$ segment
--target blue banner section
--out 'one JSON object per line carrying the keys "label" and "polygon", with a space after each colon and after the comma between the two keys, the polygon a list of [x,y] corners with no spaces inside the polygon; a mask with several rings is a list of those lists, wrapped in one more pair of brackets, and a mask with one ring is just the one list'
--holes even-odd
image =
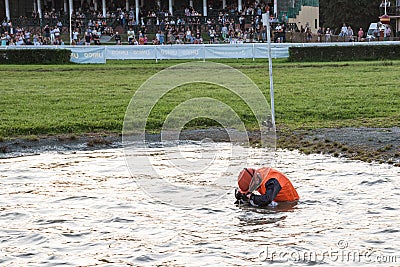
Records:
{"label": "blue banner section", "polygon": [[139,45],[141,46],[135,45],[137,46],[106,46],[106,59],[119,60],[125,60],[144,59],[148,59],[155,60],[156,58],[156,50],[155,46]]}
{"label": "blue banner section", "polygon": [[106,64],[105,47],[69,47],[70,50],[71,48],[71,62],[83,64]]}
{"label": "blue banner section", "polygon": [[222,44],[220,45],[206,45],[205,48],[205,57],[206,59],[210,58],[222,58],[226,59],[233,58],[254,58],[253,44],[234,44],[228,45]]}
{"label": "blue banner section", "polygon": [[[271,48],[271,57],[274,58],[288,58],[289,56],[289,46],[285,46],[279,45],[281,46],[273,45],[272,43]],[[268,46],[265,44],[255,44],[254,47],[254,58],[268,58]]]}
{"label": "blue banner section", "polygon": [[156,45],[157,55],[157,59],[203,59],[204,57],[204,46],[202,45],[158,45],[157,47]]}

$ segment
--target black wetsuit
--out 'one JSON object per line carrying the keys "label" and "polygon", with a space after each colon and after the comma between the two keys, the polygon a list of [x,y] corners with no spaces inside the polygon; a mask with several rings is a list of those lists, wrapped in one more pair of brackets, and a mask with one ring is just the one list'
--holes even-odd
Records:
{"label": "black wetsuit", "polygon": [[281,186],[276,178],[271,178],[265,183],[266,193],[262,195],[251,194],[250,199],[247,198],[245,194],[243,194],[238,191],[236,191],[235,196],[237,200],[236,204],[240,203],[244,203],[240,201],[246,200],[250,200],[254,205],[261,206],[268,206],[276,197],[280,191],[282,187]]}
{"label": "black wetsuit", "polygon": [[255,205],[260,206],[266,206],[270,204],[276,197],[282,188],[277,179],[273,178],[271,178],[265,183],[266,193],[262,195],[251,194],[250,199]]}

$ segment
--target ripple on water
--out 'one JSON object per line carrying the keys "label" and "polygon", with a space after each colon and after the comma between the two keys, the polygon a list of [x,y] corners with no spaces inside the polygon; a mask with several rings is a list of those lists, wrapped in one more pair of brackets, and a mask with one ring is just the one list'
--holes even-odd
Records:
{"label": "ripple on water", "polygon": [[[122,149],[114,149],[68,153],[44,153],[40,155],[0,160],[2,170],[0,181],[2,192],[0,203],[0,261],[1,265],[24,266],[32,265],[111,266],[143,265],[210,266],[262,266],[272,262],[261,259],[262,251],[289,253],[319,253],[331,249],[339,249],[338,244],[347,244],[346,252],[360,249],[371,248],[384,253],[399,254],[400,240],[398,236],[399,184],[398,179],[400,170],[391,166],[371,164],[328,157],[321,155],[302,155],[297,152],[277,151],[276,167],[289,175],[302,199],[296,204],[282,204],[277,207],[265,209],[233,205],[233,183],[229,192],[210,205],[194,209],[186,208],[181,209],[155,201],[140,190],[126,168]],[[274,257],[274,266],[334,265],[341,266],[344,262],[315,260],[296,261]],[[346,262],[346,265],[363,265],[367,262]],[[169,151],[176,157],[177,149],[164,148]],[[158,157],[159,147],[155,146],[154,157]],[[184,151],[190,154],[192,146]]]}

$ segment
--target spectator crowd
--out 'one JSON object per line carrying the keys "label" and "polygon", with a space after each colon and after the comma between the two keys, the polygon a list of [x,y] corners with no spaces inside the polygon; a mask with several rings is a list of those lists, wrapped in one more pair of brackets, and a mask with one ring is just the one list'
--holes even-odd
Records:
{"label": "spectator crowd", "polygon": [[[209,16],[205,17],[200,12],[189,6],[183,7],[172,16],[169,11],[156,6],[146,9],[141,9],[137,19],[134,8],[126,9],[122,6],[116,5],[113,0],[104,17],[102,10],[95,9],[93,5],[83,1],[81,7],[75,10],[72,15],[72,33],[70,34],[69,21],[64,10],[44,10],[41,24],[38,24],[38,12],[33,12],[31,18],[20,18],[14,26],[12,21],[3,21],[0,28],[1,40],[1,45],[38,45],[62,45],[66,42],[76,45],[99,45],[105,42],[114,42],[118,45],[125,43],[132,45],[155,44],[200,44],[205,42],[204,37],[208,43],[224,43],[265,42],[267,38],[267,29],[262,22],[262,14],[270,9],[266,1],[245,1],[241,11],[236,5],[231,5],[222,10],[214,10],[210,5],[208,9]],[[287,32],[299,31],[302,41],[309,42],[315,41],[322,42],[330,42],[334,33],[330,28],[319,28],[316,34],[313,34],[309,25],[289,29],[288,18],[284,13],[280,18],[274,16],[270,17],[272,37],[273,42],[286,42]],[[356,34],[350,26],[343,25],[339,33],[339,37],[346,41],[363,41],[364,32],[361,28]],[[26,22],[36,22],[35,26]]]}

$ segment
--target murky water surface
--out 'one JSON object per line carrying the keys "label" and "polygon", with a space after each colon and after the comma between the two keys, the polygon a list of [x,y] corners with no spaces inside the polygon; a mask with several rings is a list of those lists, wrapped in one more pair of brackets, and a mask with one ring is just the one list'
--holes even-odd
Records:
{"label": "murky water surface", "polygon": [[[321,264],[338,265],[375,265],[379,262],[391,266],[400,266],[400,201],[400,168],[384,165],[362,163],[317,155],[305,156],[296,152],[278,151],[275,167],[289,175],[302,199],[297,205],[282,204],[275,208],[264,209],[234,206],[233,187],[215,203],[192,209],[184,209],[160,203],[152,199],[139,188],[127,169],[122,148],[98,151],[48,152],[37,155],[5,159],[0,159],[0,264],[4,266],[52,266],[57,264],[76,266],[153,266],[157,265],[196,266],[256,266],[273,264],[279,266]],[[213,190],[204,183],[204,190]],[[177,153],[173,146],[170,153]]]}

